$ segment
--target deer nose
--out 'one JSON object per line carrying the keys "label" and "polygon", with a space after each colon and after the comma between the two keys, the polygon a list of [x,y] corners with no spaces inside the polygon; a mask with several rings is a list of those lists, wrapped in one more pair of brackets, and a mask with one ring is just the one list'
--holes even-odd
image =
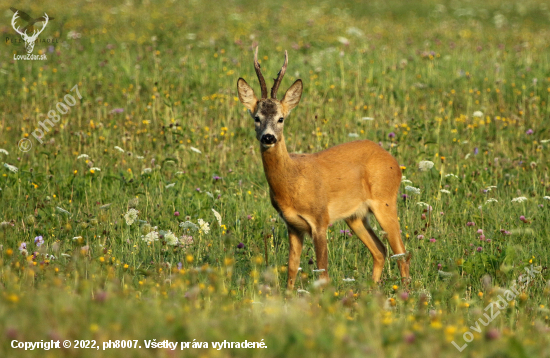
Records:
{"label": "deer nose", "polygon": [[261,138],[261,143],[266,144],[272,144],[276,143],[277,140],[275,136],[271,134],[263,134]]}

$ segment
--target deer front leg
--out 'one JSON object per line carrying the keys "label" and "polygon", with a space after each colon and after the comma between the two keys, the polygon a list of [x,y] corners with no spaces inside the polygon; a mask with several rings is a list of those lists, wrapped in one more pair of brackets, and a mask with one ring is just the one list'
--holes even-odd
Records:
{"label": "deer front leg", "polygon": [[290,245],[289,246],[288,274],[287,289],[289,290],[293,290],[295,283],[298,270],[300,262],[300,258],[303,247],[303,235],[299,233],[295,230],[289,226],[288,231]]}
{"label": "deer front leg", "polygon": [[328,227],[323,227],[319,228],[312,233],[317,263],[317,269],[324,270],[320,275],[320,279],[325,280],[325,284],[329,282],[328,267],[328,257],[327,236],[326,231]]}

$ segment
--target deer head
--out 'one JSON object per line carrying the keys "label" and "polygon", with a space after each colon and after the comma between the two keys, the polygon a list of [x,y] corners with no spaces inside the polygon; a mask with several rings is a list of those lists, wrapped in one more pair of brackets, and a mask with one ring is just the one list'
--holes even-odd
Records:
{"label": "deer head", "polygon": [[285,50],[285,61],[277,77],[271,90],[271,98],[267,98],[267,90],[265,81],[257,58],[258,50],[256,46],[254,61],[254,66],[261,88],[261,99],[257,99],[252,88],[247,83],[243,78],[239,78],[237,85],[239,99],[248,110],[255,122],[256,137],[260,141],[262,148],[267,149],[274,146],[282,138],[283,132],[284,121],[291,111],[300,101],[303,88],[302,82],[299,78],[286,92],[282,100],[277,100],[277,91],[285,73],[288,62],[288,55]]}
{"label": "deer head", "polygon": [[15,23],[18,17],[19,17],[18,12],[17,10],[13,15],[12,20],[12,26],[16,32],[20,34],[24,40],[25,42],[25,47],[27,51],[29,54],[33,52],[35,42],[37,38],[47,25],[49,19],[47,14],[44,15],[45,20],[41,30],[40,31],[34,30],[32,35],[31,36],[27,35],[26,30],[23,32],[19,30],[19,26],[17,28]]}

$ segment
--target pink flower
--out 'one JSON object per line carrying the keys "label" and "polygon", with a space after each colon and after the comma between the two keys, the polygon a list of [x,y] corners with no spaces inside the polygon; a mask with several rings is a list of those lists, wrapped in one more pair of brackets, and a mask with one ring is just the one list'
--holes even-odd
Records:
{"label": "pink flower", "polygon": [[483,230],[482,229],[478,229],[477,232],[477,234],[483,234]]}
{"label": "pink flower", "polygon": [[419,235],[416,237],[420,240],[424,239],[424,235]]}
{"label": "pink flower", "polygon": [[480,235],[479,239],[483,241],[485,240],[485,235]]}
{"label": "pink flower", "polygon": [[481,247],[477,247],[476,251],[477,250],[479,252],[481,252],[483,248]]}
{"label": "pink flower", "polygon": [[433,243],[437,242],[436,241],[436,239],[435,238],[431,238],[429,241]]}

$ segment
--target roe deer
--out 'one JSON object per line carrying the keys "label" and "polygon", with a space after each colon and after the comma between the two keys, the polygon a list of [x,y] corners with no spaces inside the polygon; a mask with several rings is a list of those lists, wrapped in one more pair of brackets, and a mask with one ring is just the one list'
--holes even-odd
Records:
{"label": "roe deer", "polygon": [[406,255],[405,247],[401,238],[397,212],[397,196],[402,176],[399,164],[392,155],[377,144],[368,140],[360,140],[338,145],[314,154],[288,154],[283,134],[284,122],[300,101],[303,88],[302,81],[298,78],[287,91],[281,101],[277,100],[277,90],[285,73],[288,62],[288,56],[285,50],[285,61],[271,90],[271,98],[267,98],[267,89],[257,58],[258,48],[256,48],[254,62],[255,70],[261,86],[261,100],[256,97],[253,90],[242,77],[237,82],[239,100],[248,110],[255,122],[256,138],[260,143],[263,166],[269,187],[272,204],[286,223],[290,242],[287,289],[293,289],[299,265],[305,233],[311,236],[313,240],[318,268],[322,270],[321,279],[328,283],[327,228],[332,222],[343,219],[371,252],[374,262],[372,278],[377,283],[380,279],[386,255],[385,247],[368,223],[368,213],[372,212],[382,228],[387,234],[390,245],[398,261],[402,279],[408,281],[410,255]]}

